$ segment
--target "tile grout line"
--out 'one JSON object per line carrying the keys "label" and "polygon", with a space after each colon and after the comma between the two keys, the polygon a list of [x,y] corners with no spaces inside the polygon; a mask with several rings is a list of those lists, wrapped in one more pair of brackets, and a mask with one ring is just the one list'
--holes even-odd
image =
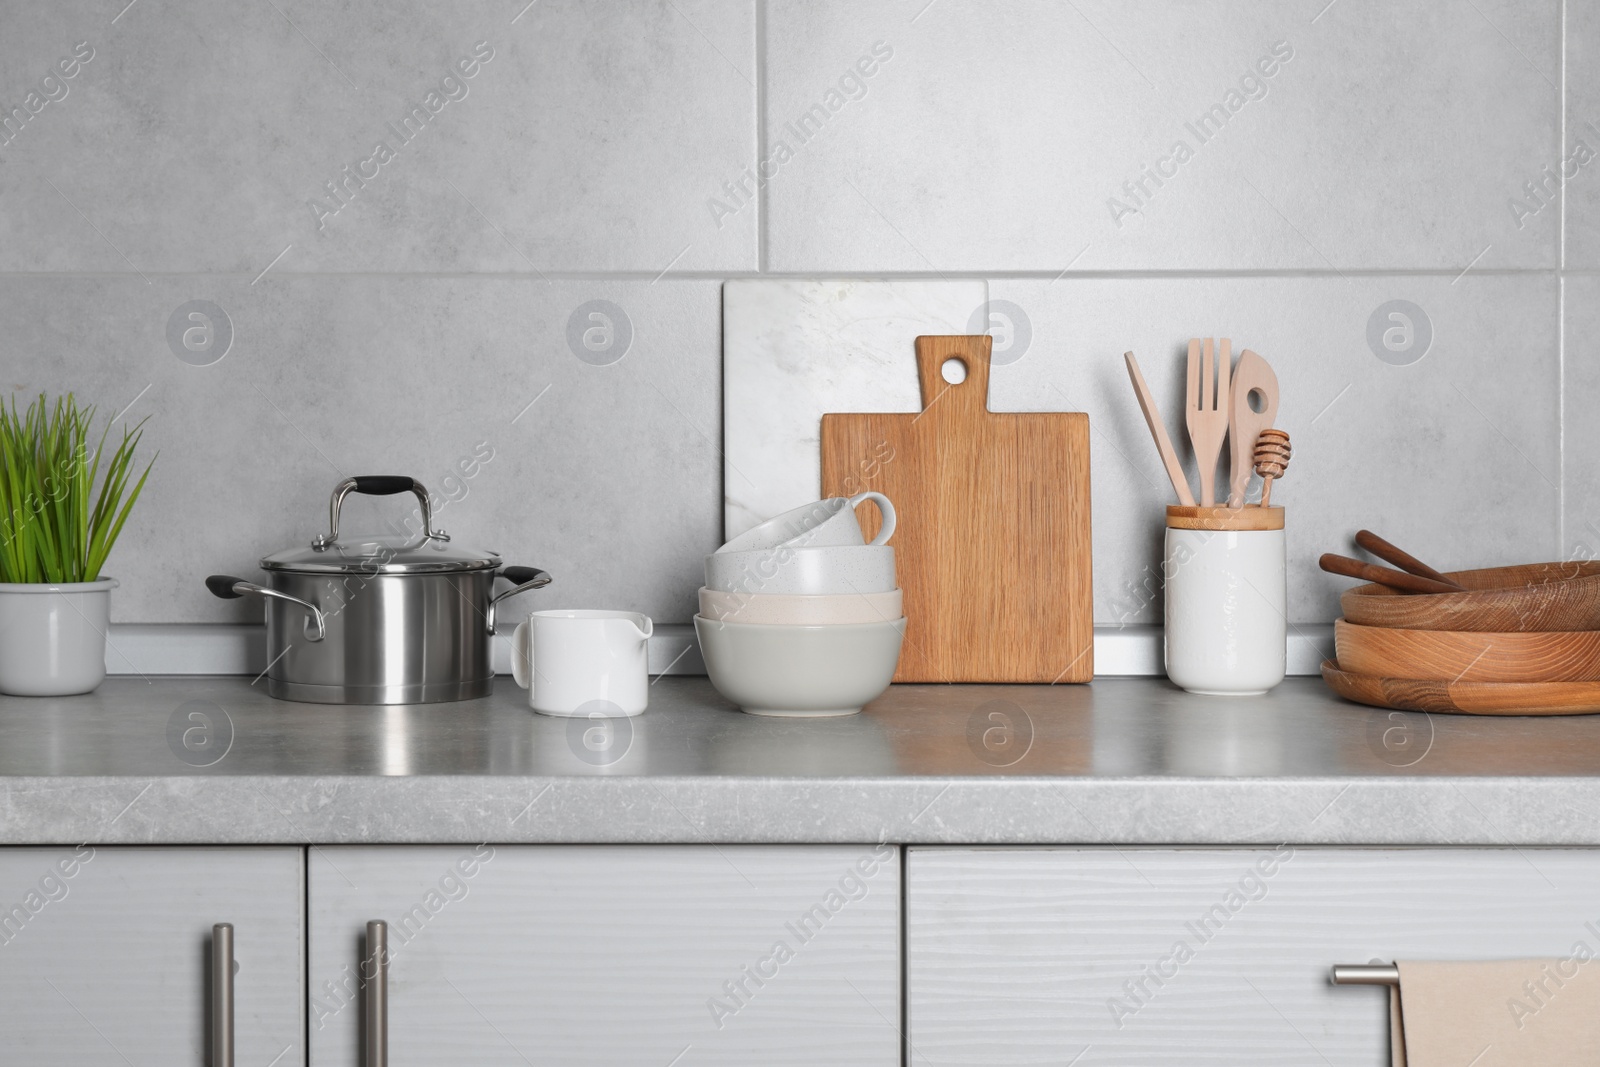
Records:
{"label": "tile grout line", "polygon": [[1567,450],[1566,429],[1567,397],[1565,310],[1565,278],[1557,278],[1557,324],[1558,390],[1557,395],[1558,457],[1557,506],[1559,558],[1565,559],[1568,553],[1566,523],[1566,488]]}
{"label": "tile grout line", "polygon": [[[1568,552],[1566,522],[1567,449],[1566,428],[1567,401],[1566,386],[1565,273],[1566,268],[1567,184],[1564,180],[1558,191],[1557,321],[1558,399],[1557,424],[1558,430],[1557,529],[1559,558],[1566,558]],[[1558,106],[1558,166],[1563,168],[1567,153],[1568,110],[1567,93],[1568,7],[1567,0],[1560,0],[1558,35],[1558,63],[1560,83]]]}
{"label": "tile grout line", "polygon": [[768,269],[768,234],[769,196],[766,184],[760,180],[762,162],[767,158],[768,140],[767,118],[766,0],[754,0],[755,30],[755,59],[756,81],[755,89],[756,149],[755,172],[757,176],[756,215],[757,273],[765,273]]}
{"label": "tile grout line", "polygon": [[[1401,268],[1345,269],[1341,271],[1291,268],[1238,269],[1106,270],[1072,273],[1071,280],[1102,281],[1330,279],[1411,277],[1428,278],[1458,278],[1459,269]],[[717,281],[743,278],[901,280],[992,280],[1051,281],[1063,278],[1063,272],[1052,270],[952,270],[942,271],[819,269],[815,270],[759,271],[733,269],[673,271],[671,281]],[[416,271],[278,271],[276,278],[548,281],[569,282],[604,281],[620,282],[653,281],[662,275],[658,270],[548,271],[538,275],[527,272]],[[1530,277],[1575,275],[1588,276],[1600,275],[1600,268],[1529,267],[1523,268],[1474,269],[1474,277]],[[0,271],[0,279],[130,279],[139,276],[125,271]],[[249,272],[200,270],[147,272],[143,274],[167,279],[214,278],[251,278]]]}
{"label": "tile grout line", "polygon": [[[1558,32],[1558,66],[1560,81],[1558,104],[1558,142],[1559,146],[1558,165],[1564,177],[1564,162],[1567,157],[1568,142],[1567,135],[1568,124],[1567,89],[1567,0],[1560,0],[1560,8]],[[1566,268],[1566,225],[1567,203],[1566,190],[1567,182],[1563,179],[1558,190],[1558,249],[1557,272],[1563,272]]]}

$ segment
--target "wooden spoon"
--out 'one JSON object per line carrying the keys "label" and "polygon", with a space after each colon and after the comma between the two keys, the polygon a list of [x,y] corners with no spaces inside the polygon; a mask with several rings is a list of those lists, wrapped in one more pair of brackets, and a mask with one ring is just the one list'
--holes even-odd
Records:
{"label": "wooden spoon", "polygon": [[[1244,505],[1254,461],[1254,445],[1262,431],[1272,427],[1277,414],[1279,399],[1279,387],[1275,373],[1266,360],[1253,351],[1245,349],[1233,371],[1231,390],[1232,398],[1229,429],[1229,440],[1231,473],[1228,506],[1237,510]],[[1250,403],[1253,397],[1260,397],[1261,407],[1259,411]]]}

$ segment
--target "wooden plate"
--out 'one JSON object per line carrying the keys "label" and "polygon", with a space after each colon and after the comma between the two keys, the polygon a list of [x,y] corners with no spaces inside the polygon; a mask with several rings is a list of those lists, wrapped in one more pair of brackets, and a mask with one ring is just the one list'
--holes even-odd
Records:
{"label": "wooden plate", "polygon": [[1600,628],[1600,561],[1546,563],[1454,572],[1448,575],[1468,590],[1461,593],[1403,594],[1373,583],[1346,590],[1341,597],[1342,613],[1350,623],[1388,628],[1477,632],[1579,631]]}
{"label": "wooden plate", "polygon": [[1454,682],[1497,682],[1514,683],[1600,681],[1600,630],[1499,633],[1404,629],[1357,625],[1340,619],[1335,624],[1336,661],[1349,672],[1366,676],[1448,680]]}
{"label": "wooden plate", "polygon": [[1320,666],[1323,679],[1335,693],[1348,700],[1373,706],[1414,711],[1516,716],[1537,716],[1600,713],[1600,682],[1489,683],[1447,682],[1388,678],[1347,672],[1331,659]]}

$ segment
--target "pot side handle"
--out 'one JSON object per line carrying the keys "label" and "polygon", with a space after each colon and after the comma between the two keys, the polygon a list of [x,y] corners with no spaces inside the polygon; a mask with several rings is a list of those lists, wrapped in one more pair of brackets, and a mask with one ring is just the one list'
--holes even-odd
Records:
{"label": "pot side handle", "polygon": [[278,599],[300,606],[309,612],[304,635],[308,641],[321,642],[326,635],[325,619],[322,612],[314,605],[293,596],[255,584],[234,576],[222,575],[211,575],[204,580],[211,593],[221,599],[235,599],[248,595]]}
{"label": "pot side handle", "polygon": [[488,634],[492,635],[496,633],[497,606],[500,601],[532,589],[540,588],[551,583],[552,579],[548,573],[538,568],[521,566],[510,566],[502,569],[497,576],[516,583],[514,587],[493,597],[490,602],[486,618]]}

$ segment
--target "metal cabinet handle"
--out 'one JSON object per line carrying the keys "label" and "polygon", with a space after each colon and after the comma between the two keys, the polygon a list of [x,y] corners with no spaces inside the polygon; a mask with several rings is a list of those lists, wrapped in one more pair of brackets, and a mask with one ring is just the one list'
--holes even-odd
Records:
{"label": "metal cabinet handle", "polygon": [[211,1001],[211,1067],[234,1067],[234,926],[228,922],[213,925],[211,960],[212,968]]}
{"label": "metal cabinet handle", "polygon": [[1331,972],[1332,983],[1336,985],[1373,985],[1398,986],[1400,981],[1398,967],[1393,964],[1376,963],[1361,965],[1333,965]]}
{"label": "metal cabinet handle", "polygon": [[360,964],[364,983],[363,997],[364,1007],[364,1052],[363,1067],[387,1067],[387,924],[379,919],[366,924],[366,954]]}

